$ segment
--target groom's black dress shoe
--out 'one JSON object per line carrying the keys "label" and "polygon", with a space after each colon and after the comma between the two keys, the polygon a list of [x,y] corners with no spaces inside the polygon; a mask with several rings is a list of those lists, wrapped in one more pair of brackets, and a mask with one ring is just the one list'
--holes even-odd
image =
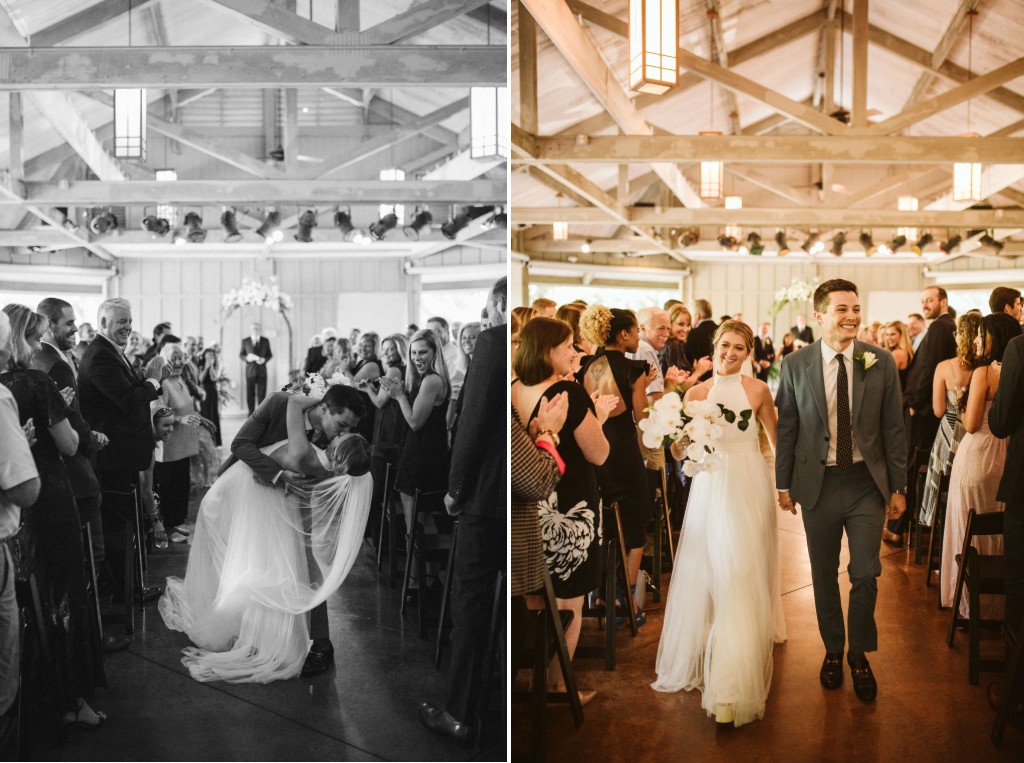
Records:
{"label": "groom's black dress shoe", "polygon": [[419,711],[420,719],[427,728],[436,733],[450,738],[462,745],[468,744],[470,740],[469,729],[468,725],[457,720],[444,710],[440,708],[436,708],[427,703],[421,703]]}
{"label": "groom's black dress shoe", "polygon": [[822,686],[829,690],[838,689],[843,683],[842,653],[826,653],[820,672],[819,677]]}
{"label": "groom's black dress shoe", "polygon": [[301,673],[301,677],[310,677],[325,672],[334,661],[334,647],[328,639],[318,639],[314,641],[305,660]]}
{"label": "groom's black dress shoe", "polygon": [[855,693],[862,701],[869,702],[874,700],[877,694],[877,684],[869,664],[865,656],[849,654],[848,657]]}

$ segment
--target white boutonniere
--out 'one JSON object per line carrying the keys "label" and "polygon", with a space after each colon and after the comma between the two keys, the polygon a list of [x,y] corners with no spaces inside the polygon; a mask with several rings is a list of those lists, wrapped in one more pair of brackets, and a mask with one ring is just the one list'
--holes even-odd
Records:
{"label": "white boutonniere", "polygon": [[861,363],[865,371],[867,371],[875,365],[878,361],[877,356],[872,352],[866,351],[854,356],[854,359]]}

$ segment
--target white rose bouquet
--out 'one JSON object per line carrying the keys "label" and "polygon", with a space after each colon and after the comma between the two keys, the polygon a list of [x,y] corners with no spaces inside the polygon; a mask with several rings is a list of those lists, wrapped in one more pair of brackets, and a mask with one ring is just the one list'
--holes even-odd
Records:
{"label": "white rose bouquet", "polygon": [[648,417],[639,423],[644,445],[649,448],[671,446],[672,455],[683,462],[683,471],[689,478],[702,471],[714,470],[721,465],[721,457],[714,451],[723,432],[723,423],[734,424],[743,432],[749,427],[752,410],[748,409],[737,414],[721,405],[707,400],[692,400],[685,403],[677,392],[669,392],[647,409]]}

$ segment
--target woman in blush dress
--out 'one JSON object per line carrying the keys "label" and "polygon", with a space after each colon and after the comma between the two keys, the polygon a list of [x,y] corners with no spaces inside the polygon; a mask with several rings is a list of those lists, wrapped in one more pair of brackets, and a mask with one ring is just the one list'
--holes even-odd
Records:
{"label": "woman in blush dress", "polygon": [[[777,506],[771,472],[759,449],[756,421],[761,421],[771,445],[775,445],[777,414],[767,384],[739,372],[755,346],[752,330],[738,320],[724,321],[715,333],[713,348],[716,374],[713,379],[690,388],[686,400],[712,400],[737,414],[737,424],[722,423],[723,433],[716,446],[722,462],[717,470],[698,472],[693,481],[668,597],[656,665],[657,679],[652,688],[662,692],[702,690],[702,707],[720,723],[740,725],[762,718],[772,675],[774,644],[787,638],[782,610],[778,547]],[[749,426],[742,432],[737,425],[744,410],[750,410]]]}
{"label": "woman in blush dress", "polygon": [[[985,315],[978,336],[977,348],[984,361],[973,371],[962,414],[965,433],[958,447],[950,475],[949,492],[944,533],[940,579],[941,603],[945,608],[953,605],[958,571],[955,556],[961,553],[969,510],[973,508],[978,513],[1003,511],[1006,506],[996,496],[1006,457],[1007,440],[995,437],[988,428],[988,413],[998,385],[1003,354],[1009,340],[1021,333],[1016,320],[1004,313]],[[982,619],[1002,619],[1003,596],[981,596]],[[982,554],[1002,554],[1002,536],[982,536],[974,542]],[[960,603],[960,617],[969,617],[968,597],[963,596]]]}

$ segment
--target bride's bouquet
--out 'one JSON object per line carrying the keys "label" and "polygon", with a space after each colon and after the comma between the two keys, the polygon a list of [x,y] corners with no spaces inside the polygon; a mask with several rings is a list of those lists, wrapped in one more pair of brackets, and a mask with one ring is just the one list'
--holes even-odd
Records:
{"label": "bride's bouquet", "polygon": [[745,431],[750,424],[752,410],[748,409],[737,414],[724,406],[708,400],[692,400],[685,403],[677,392],[668,392],[647,409],[648,417],[639,423],[644,446],[651,448],[670,446],[673,457],[683,462],[683,472],[690,478],[702,471],[712,471],[721,466],[721,456],[716,453],[716,446],[723,433],[722,422],[736,424],[740,431]]}
{"label": "bride's bouquet", "polygon": [[328,388],[339,384],[348,386],[352,386],[351,380],[340,371],[330,377],[330,379],[325,379],[320,373],[308,373],[306,379],[302,385],[302,391],[308,394],[314,394],[322,397],[326,392]]}

